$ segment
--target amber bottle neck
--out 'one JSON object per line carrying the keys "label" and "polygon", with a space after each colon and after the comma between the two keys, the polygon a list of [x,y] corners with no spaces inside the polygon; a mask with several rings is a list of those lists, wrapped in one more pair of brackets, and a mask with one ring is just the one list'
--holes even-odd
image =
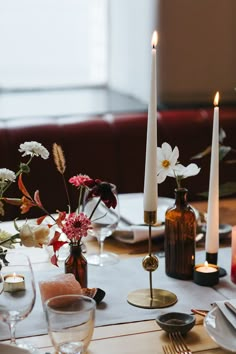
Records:
{"label": "amber bottle neck", "polygon": [[184,206],[188,204],[187,196],[188,194],[188,190],[185,188],[176,188],[175,191],[175,201],[176,205],[180,206]]}
{"label": "amber bottle neck", "polygon": [[81,245],[78,241],[78,243],[71,243],[70,246],[70,253],[73,254],[80,255],[82,252]]}

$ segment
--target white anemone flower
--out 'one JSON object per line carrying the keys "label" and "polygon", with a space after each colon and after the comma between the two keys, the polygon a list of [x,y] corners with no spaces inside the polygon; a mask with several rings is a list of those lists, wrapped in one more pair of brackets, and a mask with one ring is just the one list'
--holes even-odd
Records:
{"label": "white anemone flower", "polygon": [[7,181],[14,182],[16,178],[16,176],[14,172],[13,171],[6,168],[1,168],[0,171],[0,182],[2,183]]}
{"label": "white anemone flower", "polygon": [[29,142],[25,142],[22,144],[20,144],[19,152],[23,153],[23,157],[27,155],[35,156],[39,156],[43,158],[43,159],[47,159],[49,157],[49,153],[48,151],[42,144],[35,141],[31,141]]}
{"label": "white anemone flower", "polygon": [[194,163],[192,163],[187,166],[186,167],[181,164],[177,164],[174,169],[174,174],[171,176],[176,177],[183,179],[187,178],[188,177],[197,175],[200,171],[200,168]]}
{"label": "white anemone flower", "polygon": [[182,187],[181,186],[181,180],[186,178],[189,177],[197,175],[200,171],[200,168],[194,163],[192,163],[185,167],[185,166],[179,163],[177,163],[173,170],[169,172],[168,176],[177,178],[176,179],[176,180],[178,188]]}
{"label": "white anemone flower", "polygon": [[179,152],[178,147],[174,147],[173,152],[171,147],[167,142],[163,143],[161,148],[157,146],[157,181],[158,183],[162,183],[166,178],[173,170],[174,169],[177,162],[179,156]]}

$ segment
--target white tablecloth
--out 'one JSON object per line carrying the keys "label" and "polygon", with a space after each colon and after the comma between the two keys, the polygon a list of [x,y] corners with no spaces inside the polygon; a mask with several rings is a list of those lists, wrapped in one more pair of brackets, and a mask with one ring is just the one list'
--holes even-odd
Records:
{"label": "white tablecloth", "polygon": [[[230,281],[229,275],[221,279],[218,285],[213,288],[203,287],[197,285],[191,281],[183,281],[171,278],[165,275],[164,258],[159,259],[160,263],[159,267],[153,274],[153,288],[158,288],[168,290],[175,293],[178,298],[178,302],[174,305],[167,308],[151,310],[134,307],[127,302],[127,297],[129,293],[135,290],[145,288],[149,288],[149,273],[144,270],[142,266],[142,257],[121,260],[118,264],[107,267],[101,267],[89,266],[88,275],[89,287],[98,287],[103,289],[106,293],[104,301],[97,306],[96,317],[96,326],[138,321],[142,320],[155,319],[160,312],[178,311],[190,313],[191,308],[210,309],[213,302],[235,297],[236,299],[236,285]],[[18,323],[16,334],[18,337],[36,335],[47,333],[46,324],[40,296],[38,289],[36,305],[30,315],[24,320]],[[230,268],[231,252],[231,248],[227,248],[219,250],[219,264],[229,272]],[[49,266],[49,272],[39,272],[35,274],[37,281],[45,278],[56,272],[63,272],[63,268],[58,268]],[[0,321],[0,339],[5,339],[9,337],[8,327]],[[204,260],[205,252],[197,252],[196,257],[197,262]],[[33,264],[38,261],[33,252],[32,258]]]}

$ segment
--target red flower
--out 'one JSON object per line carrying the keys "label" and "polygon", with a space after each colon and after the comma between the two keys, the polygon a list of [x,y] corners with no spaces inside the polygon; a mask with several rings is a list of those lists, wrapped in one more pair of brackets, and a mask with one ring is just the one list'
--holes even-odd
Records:
{"label": "red flower", "polygon": [[75,241],[76,240],[80,240],[83,236],[87,236],[87,233],[90,228],[91,230],[91,222],[89,218],[83,213],[78,214],[74,213],[72,213],[68,215],[69,216],[65,219],[65,223],[62,228],[62,231],[67,235],[68,239]]}
{"label": "red flower", "polygon": [[21,207],[20,205],[21,213],[23,214],[27,213],[31,208],[32,207],[37,206],[37,204],[31,199],[26,198],[28,197],[23,196],[21,199]]}
{"label": "red flower", "polygon": [[49,246],[53,246],[54,255],[51,258],[51,263],[54,265],[58,266],[57,260],[58,261],[57,253],[62,246],[67,243],[69,242],[65,241],[60,241],[59,239],[61,235],[60,232],[56,231],[55,232],[54,236],[51,240],[49,244]]}
{"label": "red flower", "polygon": [[82,186],[86,186],[85,182],[89,181],[92,179],[89,176],[80,174],[79,175],[71,177],[69,180],[69,184],[70,183],[75,186],[78,187]]}
{"label": "red flower", "polygon": [[93,197],[100,197],[101,199],[108,208],[113,207],[111,208],[115,208],[117,204],[117,200],[112,190],[113,185],[107,182],[104,182],[98,179],[94,180],[89,179],[88,183],[90,184],[89,186],[91,189],[88,194],[87,198],[88,200],[92,198]]}

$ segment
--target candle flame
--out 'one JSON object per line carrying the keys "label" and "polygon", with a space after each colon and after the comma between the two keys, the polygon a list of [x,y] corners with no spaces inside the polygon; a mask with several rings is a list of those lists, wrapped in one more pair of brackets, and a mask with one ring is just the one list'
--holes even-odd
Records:
{"label": "candle flame", "polygon": [[219,100],[219,92],[217,91],[214,98],[214,106],[218,106]]}
{"label": "candle flame", "polygon": [[13,278],[17,277],[16,276],[16,273],[14,271],[13,273]]}
{"label": "candle flame", "polygon": [[154,31],[152,37],[152,42],[151,40],[152,48],[156,48],[158,40],[158,35],[157,31]]}
{"label": "candle flame", "polygon": [[208,261],[205,261],[204,264],[205,267],[208,267]]}

